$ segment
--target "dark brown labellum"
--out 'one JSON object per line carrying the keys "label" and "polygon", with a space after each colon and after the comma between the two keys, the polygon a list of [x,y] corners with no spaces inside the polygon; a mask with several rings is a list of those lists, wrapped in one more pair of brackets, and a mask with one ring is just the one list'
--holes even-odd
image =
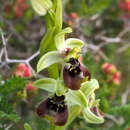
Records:
{"label": "dark brown labellum", "polygon": [[49,98],[45,99],[47,100],[42,101],[39,105],[37,109],[37,112],[38,116],[43,117],[48,114],[50,109],[49,102]]}
{"label": "dark brown labellum", "polygon": [[68,108],[67,104],[66,106],[65,104],[65,108],[63,112],[57,112],[55,116],[54,117],[54,124],[58,126],[62,126],[65,125],[66,121],[67,123],[69,113]]}

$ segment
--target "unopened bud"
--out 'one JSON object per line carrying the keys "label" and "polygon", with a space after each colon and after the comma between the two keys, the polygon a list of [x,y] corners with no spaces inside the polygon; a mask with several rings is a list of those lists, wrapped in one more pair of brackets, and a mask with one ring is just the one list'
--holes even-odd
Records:
{"label": "unopened bud", "polygon": [[115,65],[107,63],[104,63],[101,68],[102,68],[103,71],[108,74],[115,74],[113,73],[117,72],[117,70],[115,66]]}
{"label": "unopened bud", "polygon": [[73,19],[77,19],[78,17],[76,13],[75,12],[71,12],[69,16]]}

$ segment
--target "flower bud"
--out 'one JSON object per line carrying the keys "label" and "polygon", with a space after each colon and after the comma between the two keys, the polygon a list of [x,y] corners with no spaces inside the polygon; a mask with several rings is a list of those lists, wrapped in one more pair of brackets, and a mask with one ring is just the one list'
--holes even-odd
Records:
{"label": "flower bud", "polygon": [[125,2],[122,0],[120,0],[120,2],[119,6],[121,10],[125,10]]}
{"label": "flower bud", "polygon": [[21,18],[23,15],[23,13],[20,9],[18,4],[16,4],[14,8],[14,13],[17,18]]}
{"label": "flower bud", "polygon": [[71,12],[69,16],[73,19],[77,19],[78,17],[76,13],[75,12]]}
{"label": "flower bud", "polygon": [[9,4],[4,7],[4,12],[7,13],[10,11],[10,5]]}
{"label": "flower bud", "polygon": [[27,66],[25,65],[27,64],[21,63],[17,65],[16,68],[20,71],[25,71]]}
{"label": "flower bud", "polygon": [[36,88],[32,86],[33,82],[34,81],[30,81],[27,85],[26,89],[28,90],[26,91],[31,91]]}
{"label": "flower bud", "polygon": [[121,73],[120,72],[116,72],[113,76],[112,80],[115,85],[120,85],[121,81]]}
{"label": "flower bud", "polygon": [[26,77],[31,78],[32,76],[32,74],[29,68],[26,68],[25,72],[24,70],[24,77]]}
{"label": "flower bud", "polygon": [[129,10],[130,12],[130,1],[127,1],[126,4],[128,12]]}
{"label": "flower bud", "polygon": [[117,70],[115,66],[115,65],[107,63],[104,63],[101,67],[104,72],[108,74],[115,74],[113,73],[117,72]]}
{"label": "flower bud", "polygon": [[22,4],[26,2],[26,0],[18,0],[17,2],[20,4]]}
{"label": "flower bud", "polygon": [[31,70],[26,66],[26,64],[21,63],[17,65],[15,70],[14,73],[15,76],[19,76],[23,78],[25,77],[29,78],[33,77],[32,76]]}
{"label": "flower bud", "polygon": [[29,97],[33,97],[37,95],[38,91],[38,89],[33,86],[33,81],[31,81],[27,84],[26,88],[28,96]]}

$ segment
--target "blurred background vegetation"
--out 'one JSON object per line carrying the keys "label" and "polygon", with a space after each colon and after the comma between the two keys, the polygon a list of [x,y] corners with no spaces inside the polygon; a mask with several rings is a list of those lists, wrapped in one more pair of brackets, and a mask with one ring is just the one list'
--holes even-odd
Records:
{"label": "blurred background vegetation", "polygon": [[[73,29],[73,33],[67,36],[70,37],[76,37],[81,39],[85,41],[86,43],[83,49],[83,62],[88,68],[92,74],[92,76],[98,80],[100,84],[100,89],[96,91],[96,97],[100,99],[100,110],[104,113],[105,123],[101,125],[88,124],[83,120],[81,116],[77,117],[72,123],[67,130],[130,130],[130,1],[128,0],[84,0],[63,0],[64,14],[64,26],[71,26]],[[36,90],[32,93],[28,92],[24,92],[25,89],[30,80],[35,80],[35,77],[31,77],[24,78],[14,75],[17,63],[8,63],[2,55],[3,43],[2,45],[3,40],[1,37],[0,42],[0,129],[5,130],[5,128],[9,128],[11,130],[24,130],[23,126],[26,121],[31,125],[34,130],[49,130],[49,123],[47,120],[38,118],[35,112],[35,109],[39,101],[40,101],[47,96],[47,93]],[[37,16],[34,11],[33,11],[29,0],[0,0],[0,27],[4,34],[7,43],[7,47],[8,57],[11,59],[27,59],[35,53],[39,48],[41,40],[45,33],[45,18]],[[116,72],[113,73],[113,75],[106,71],[103,67],[104,63],[107,63],[116,67]],[[35,74],[36,64],[39,58],[40,57],[36,56],[30,61],[30,65],[33,69]],[[114,78],[113,76],[117,71],[119,75]],[[43,75],[38,75],[39,77]]]}

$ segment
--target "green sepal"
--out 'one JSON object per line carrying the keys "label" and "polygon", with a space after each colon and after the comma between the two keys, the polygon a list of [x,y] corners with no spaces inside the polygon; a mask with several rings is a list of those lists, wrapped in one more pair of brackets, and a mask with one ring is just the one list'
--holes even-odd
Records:
{"label": "green sepal", "polygon": [[51,51],[42,56],[38,62],[37,67],[37,72],[39,72],[44,69],[52,65],[52,64],[59,63],[64,61],[63,57],[60,55],[58,51]]}
{"label": "green sepal", "polygon": [[104,121],[103,117],[99,116],[97,116],[93,113],[91,111],[89,108],[90,107],[85,107],[87,108],[83,109],[83,115],[85,119],[88,123],[96,124],[100,124],[104,122]]}
{"label": "green sepal", "polygon": [[96,79],[92,79],[89,81],[87,81],[81,84],[81,91],[86,95],[84,96],[89,97],[95,90],[99,88],[99,85],[97,80]]}
{"label": "green sepal", "polygon": [[65,42],[65,34],[67,33],[71,33],[72,31],[73,30],[69,27],[68,27],[64,29],[55,36],[55,39],[56,47],[58,50],[62,50],[66,48],[67,46],[67,44]]}
{"label": "green sepal", "polygon": [[82,107],[86,107],[87,105],[87,100],[84,94],[81,90],[73,91],[74,90],[69,90],[69,91],[66,95],[66,99],[67,101],[72,103],[73,104],[78,105]]}
{"label": "green sepal", "polygon": [[55,93],[56,81],[55,79],[49,78],[42,78],[44,79],[40,79],[34,82],[33,85],[35,87],[49,92],[54,93]]}
{"label": "green sepal", "polygon": [[70,38],[66,40],[67,47],[72,49],[76,48],[81,49],[83,47],[84,43],[82,40],[75,38]]}
{"label": "green sepal", "polygon": [[63,80],[57,80],[56,83],[56,95],[58,96],[62,96],[65,92],[67,88],[64,86],[64,84]]}

